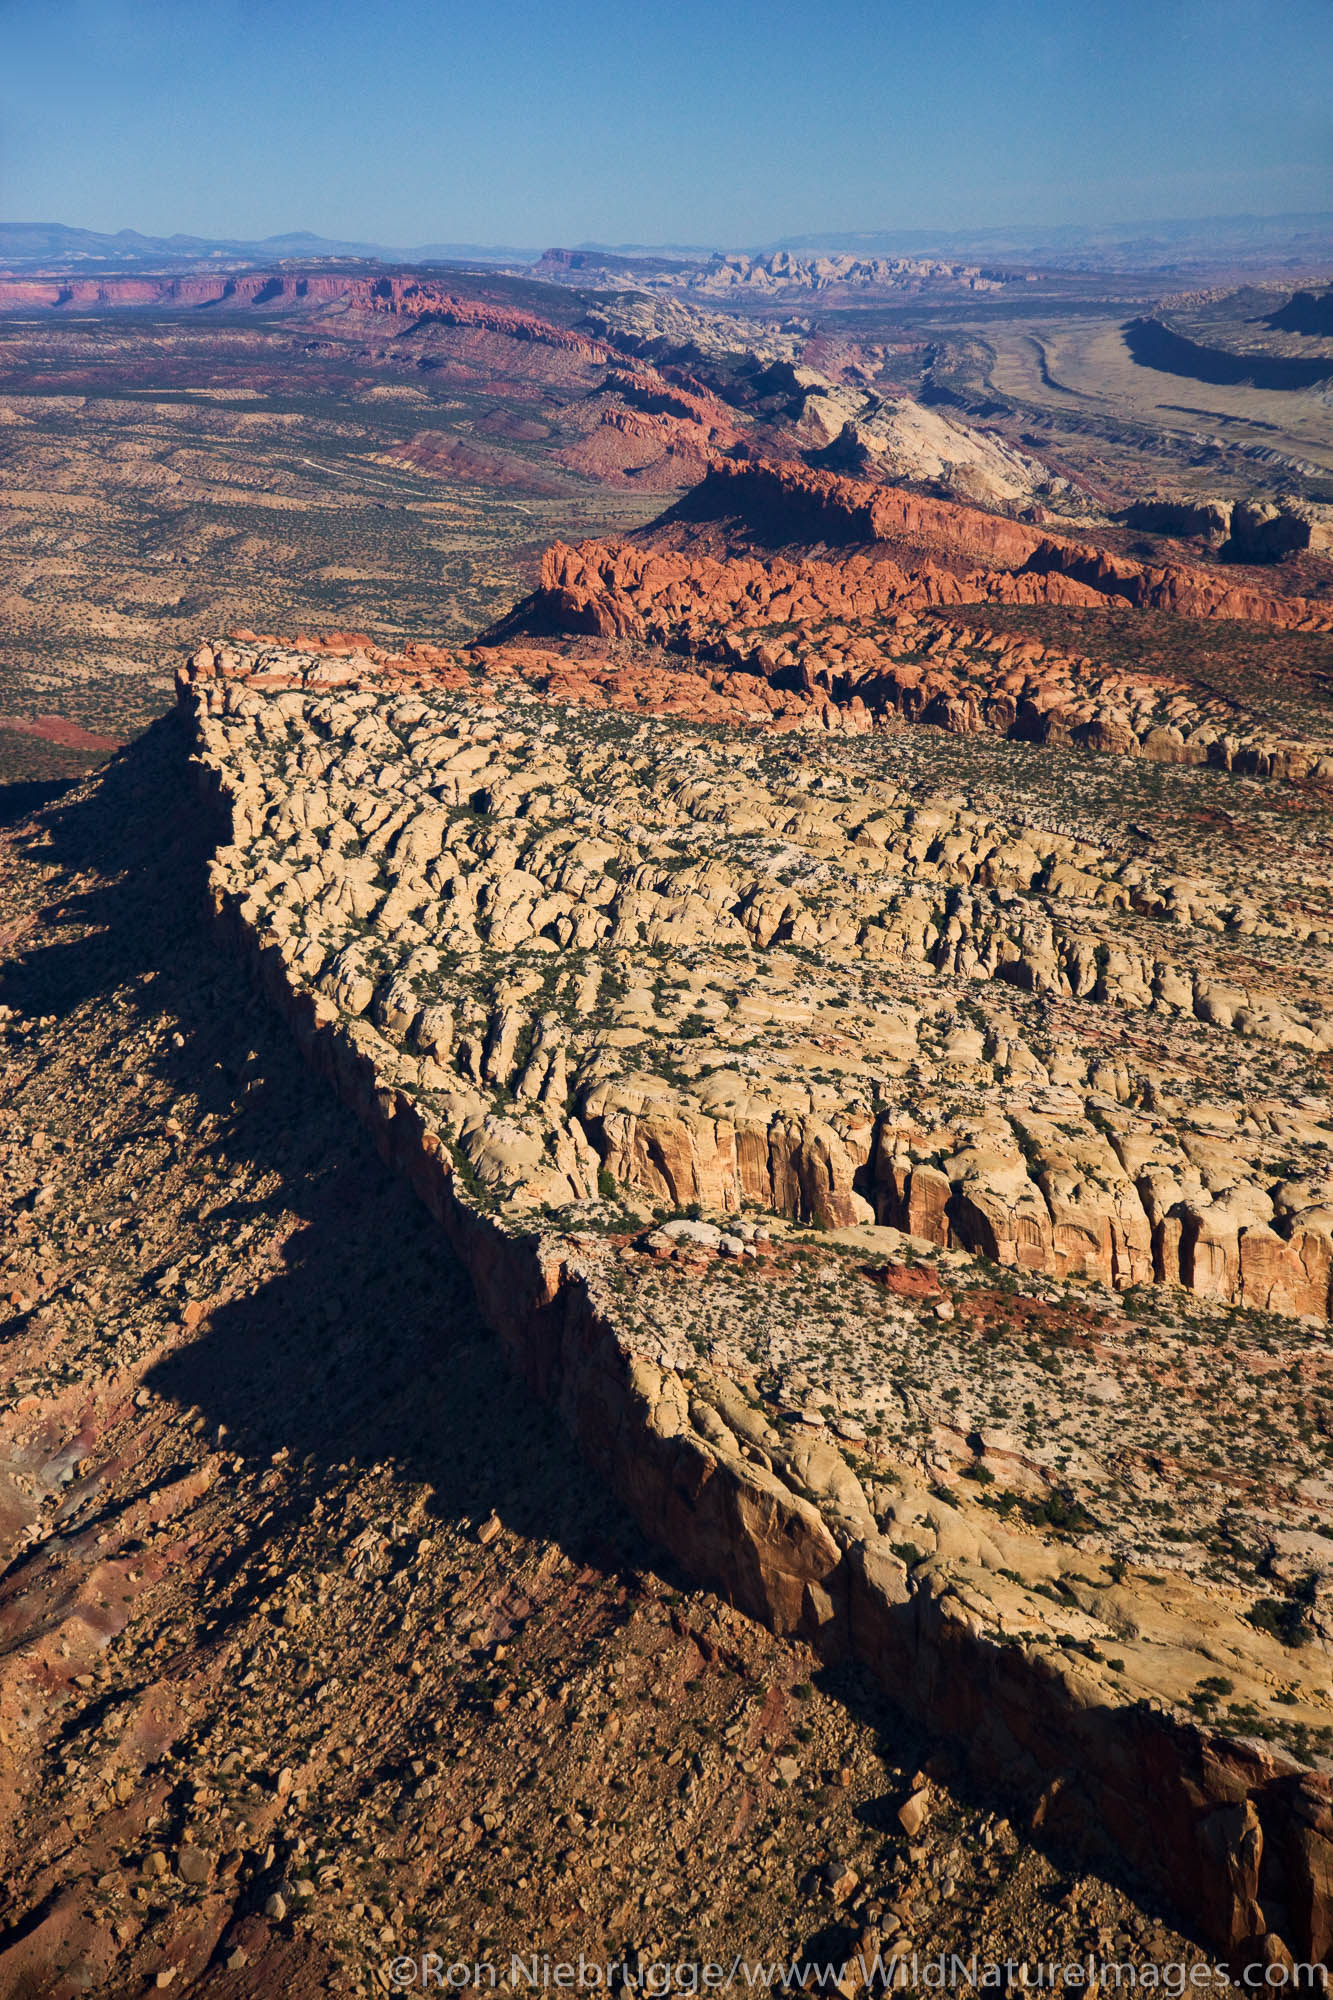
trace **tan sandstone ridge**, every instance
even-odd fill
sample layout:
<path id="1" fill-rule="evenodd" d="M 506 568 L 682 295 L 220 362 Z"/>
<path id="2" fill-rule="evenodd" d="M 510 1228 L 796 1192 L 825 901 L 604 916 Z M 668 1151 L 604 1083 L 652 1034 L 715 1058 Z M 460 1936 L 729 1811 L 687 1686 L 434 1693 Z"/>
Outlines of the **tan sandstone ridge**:
<path id="1" fill-rule="evenodd" d="M 1128 1857 L 1228 1952 L 1258 1941 L 1320 1958 L 1333 1947 L 1333 1806 L 1329 1786 L 1332 1540 L 1324 1535 L 1333 1177 L 1327 890 L 1312 826 L 1293 834 L 1252 777 L 1172 763 L 1131 809 L 1154 816 L 1169 866 L 1115 850 L 1140 761 L 871 726 L 819 689 L 785 712 L 728 713 L 733 675 L 588 658 L 510 647 L 387 658 L 218 641 L 198 650 L 181 684 L 204 788 L 223 810 L 211 888 L 217 916 L 297 1035 L 449 1230 L 518 1369 L 549 1398 L 636 1516 L 693 1570 L 758 1617 L 867 1663 L 906 1708 L 960 1731 L 979 1770 L 1031 1800 L 1036 1825 Z M 1244 785 L 1268 852 L 1191 829 L 1195 788 Z M 1262 1379 L 1262 1424 L 1213 1475 L 1220 1422 Z M 662 687 L 694 682 L 695 712 L 642 713 Z M 1078 771 L 1078 823 L 1053 801 Z"/>
<path id="2" fill-rule="evenodd" d="M 1181 1283 L 1200 1296 L 1327 1317 L 1333 1273 L 1332 1191 L 1317 1171 L 1283 1176 L 1292 1140 L 1324 1150 L 1321 1122 L 1300 1115 L 1304 1065 L 1333 1049 L 1328 976 L 1329 927 L 1276 923 L 1244 881 L 1166 871 L 1085 840 L 875 781 L 876 748 L 834 708 L 814 706 L 775 718 L 777 727 L 833 730 L 860 771 L 848 790 L 787 749 L 765 765 L 685 739 L 633 780 L 617 832 L 599 788 L 621 778 L 614 741 L 588 745 L 565 781 L 598 796 L 587 859 L 552 834 L 542 851 L 418 853 L 444 829 L 438 807 L 400 847 L 407 877 L 389 896 L 325 878 L 316 856 L 283 895 L 398 924 L 405 943 L 465 952 L 519 943 L 535 924 L 546 950 L 616 953 L 623 981 L 639 948 L 755 952 L 768 993 L 746 993 L 724 961 L 713 979 L 697 970 L 689 999 L 665 1006 L 639 981 L 609 1013 L 608 1046 L 657 1049 L 673 1087 L 597 1077 L 580 1110 L 600 1138 L 599 1164 L 645 1195 L 737 1214 L 747 1202 L 832 1228 L 874 1222 L 1027 1269 L 1123 1283 Z M 537 651 L 400 661 L 394 677 L 465 690 L 480 661 L 502 687 L 501 668 L 561 699 L 597 697 L 587 673 Z M 475 1029 L 453 1021 L 433 1052 L 476 1084 L 509 1078 L 511 1047 L 533 1031 L 519 994 L 506 1028 L 481 989 Z M 1082 1063 L 1045 1029 L 1010 1012 L 1019 994 L 1053 997 L 1116 1023 L 1103 1056 Z M 558 1141 L 538 1138 L 530 1175 L 505 1180 L 510 1200 L 579 1199 L 588 1180 Z M 692 1027 L 708 1028 L 711 1053 L 752 1054 L 761 1030 L 770 1073 L 691 1084 L 675 1041 Z M 518 782 L 509 757 L 448 736 L 442 790 L 461 806 L 476 774 Z M 291 660 L 221 651 L 220 669 L 276 689 L 304 685 Z M 1235 1071 L 1248 1104 L 1268 1104 L 1269 1131 L 1205 1101 L 1222 1062 Z M 940 984 L 956 982 L 1001 993 L 969 1024 L 937 1010 Z M 1164 1037 L 1147 1063 L 1118 1024 L 1146 1013 Z M 767 724 L 768 710 L 730 711 L 723 690 L 683 712 Z M 337 655 L 309 666 L 317 685 L 357 674 L 365 657 Z M 937 1092 L 926 1117 L 908 1089 L 886 1098 L 883 1079 L 908 1074 Z M 786 997 L 806 953 L 831 985 Z M 1273 1096 L 1277 1050 L 1292 1052 L 1290 1108 Z M 342 819 L 306 805 L 305 831 L 322 845 Z M 867 1004 L 867 983 L 892 968 L 895 1005 Z M 666 674 L 633 682 L 638 699 L 672 690 Z M 1182 1137 L 1180 1119 L 1197 1102 L 1197 1136 Z M 1299 936 L 1306 964 L 1294 975 L 1286 951 Z M 979 1073 L 995 1085 L 978 1111 Z M 538 1047 L 564 1043 L 548 1023 Z M 783 1068 L 802 1073 L 794 1101 Z M 585 815 L 565 798 L 568 825 Z"/>

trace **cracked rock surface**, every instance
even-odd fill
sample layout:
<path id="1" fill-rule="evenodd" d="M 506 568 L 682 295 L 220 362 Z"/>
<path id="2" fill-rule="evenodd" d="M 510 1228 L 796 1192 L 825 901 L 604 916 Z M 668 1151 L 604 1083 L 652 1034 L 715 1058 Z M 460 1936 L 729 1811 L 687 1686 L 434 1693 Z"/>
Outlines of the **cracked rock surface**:
<path id="1" fill-rule="evenodd" d="M 831 1578 L 852 1548 L 883 1599 L 1054 1667 L 1070 1698 L 1114 1714 L 1144 1708 L 1234 1742 L 1278 1790 L 1330 1765 L 1327 1319 L 1331 1260 L 1323 795 L 1302 795 L 1298 834 L 1253 780 L 1185 767 L 1142 785 L 1135 761 L 958 741 L 937 732 L 746 732 L 541 697 L 517 657 L 385 661 L 216 644 L 197 652 L 183 684 L 205 784 L 228 818 L 211 870 L 212 896 L 306 1036 L 325 1037 L 343 1087 L 381 1132 L 406 1132 L 466 1207 L 560 1264 L 616 1336 L 651 1437 L 676 1437 L 738 1484 L 741 1537 L 759 1546 L 767 1615 L 795 1630 L 840 1614 L 783 1567 L 764 1519 L 782 1517 Z M 1272 831 L 1257 871 L 1252 834 L 1201 838 L 1197 821 L 1239 782 Z M 1257 1875 L 1215 1921 L 1230 1944 L 1267 1926 Z M 1125 857 L 1125 789 L 1137 818 L 1152 837 Z M 710 1575 L 728 1560 L 711 1540 L 696 1552 Z"/>

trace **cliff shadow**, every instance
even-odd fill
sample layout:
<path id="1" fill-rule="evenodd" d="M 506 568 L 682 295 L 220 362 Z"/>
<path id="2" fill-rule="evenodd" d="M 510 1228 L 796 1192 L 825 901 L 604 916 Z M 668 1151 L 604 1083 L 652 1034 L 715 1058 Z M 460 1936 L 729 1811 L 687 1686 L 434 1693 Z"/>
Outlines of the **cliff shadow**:
<path id="1" fill-rule="evenodd" d="M 103 1010 L 113 1007 L 138 1071 L 123 1087 L 143 1095 L 143 1117 L 128 1142 L 162 1143 L 174 1100 L 188 1098 L 210 1131 L 205 1144 L 188 1134 L 176 1145 L 177 1163 L 198 1174 L 213 1241 L 239 1233 L 280 1241 L 248 1294 L 221 1303 L 144 1378 L 156 1393 L 199 1412 L 239 1455 L 265 1460 L 281 1449 L 306 1465 L 301 1490 L 311 1499 L 342 1464 L 392 1460 L 407 1478 L 428 1483 L 437 1515 L 475 1524 L 494 1511 L 515 1533 L 551 1537 L 573 1561 L 615 1573 L 648 1562 L 667 1575 L 671 1564 L 608 1499 L 552 1413 L 510 1375 L 444 1235 L 323 1080 L 308 1072 L 286 1028 L 211 934 L 205 917 L 209 823 L 188 775 L 182 722 L 168 714 L 77 790 L 16 801 L 17 844 L 47 872 L 41 909 L 0 971 L 0 1002 L 27 1018 L 54 1017 L 59 1033 L 104 1032 Z"/>
<path id="2" fill-rule="evenodd" d="M 552 1539 L 570 1559 L 615 1581 L 649 1568 L 675 1589 L 692 1583 L 610 1496 L 550 1411 L 516 1381 L 479 1317 L 466 1276 L 440 1229 L 323 1081 L 307 1071 L 286 1028 L 211 935 L 205 919 L 206 817 L 188 782 L 182 724 L 169 715 L 110 763 L 95 781 L 43 806 L 31 824 L 32 857 L 52 871 L 45 907 L 21 954 L 0 970 L 0 1001 L 79 1031 L 81 1010 L 112 1001 L 123 1012 L 126 1039 L 151 1026 L 154 1046 L 136 1062 L 164 1092 L 143 1110 L 143 1137 L 164 1125 L 171 1102 L 188 1094 L 214 1123 L 208 1141 L 189 1160 L 239 1191 L 212 1208 L 216 1230 L 271 1239 L 248 1292 L 216 1304 L 144 1378 L 155 1393 L 202 1417 L 209 1437 L 224 1425 L 229 1450 L 259 1464 L 284 1451 L 300 1469 L 281 1505 L 298 1509 L 344 1484 L 346 1465 L 391 1462 L 404 1478 L 428 1486 L 433 1515 L 467 1528 L 495 1512 L 514 1534 Z M 875 1730 L 886 1760 L 908 1771 L 931 1756 L 932 1737 L 895 1708 L 859 1668 L 829 1666 L 820 1684 Z M 806 1957 L 823 1956 L 830 1938 L 812 1910 L 793 1912 L 793 1926 L 812 1933 Z M 960 1799 L 1004 1808 L 1003 1799 L 959 1776 L 950 1779 Z M 869 1826 L 893 1838 L 894 1795 L 875 1802 Z"/>
<path id="3" fill-rule="evenodd" d="M 53 803 L 74 787 L 78 780 L 66 778 L 18 779 L 0 783 L 0 827 L 17 826 L 43 808 Z"/>
<path id="4" fill-rule="evenodd" d="M 1261 390 L 1296 391 L 1318 388 L 1333 378 L 1333 357 L 1295 357 L 1282 355 L 1236 354 L 1222 348 L 1211 348 L 1177 332 L 1150 316 L 1131 319 L 1121 329 L 1130 357 L 1141 366 L 1218 386 L 1246 386 Z"/>

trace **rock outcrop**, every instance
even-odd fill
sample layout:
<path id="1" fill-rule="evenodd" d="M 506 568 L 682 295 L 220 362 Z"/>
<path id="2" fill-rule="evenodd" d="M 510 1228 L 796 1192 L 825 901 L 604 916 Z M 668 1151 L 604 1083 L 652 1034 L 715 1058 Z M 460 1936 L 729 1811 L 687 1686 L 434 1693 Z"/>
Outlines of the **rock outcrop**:
<path id="1" fill-rule="evenodd" d="M 298 1039 L 450 1233 L 518 1370 L 552 1402 L 623 1501 L 694 1573 L 776 1628 L 865 1663 L 911 1712 L 958 1731 L 977 1772 L 1029 1801 L 1035 1828 L 1132 1861 L 1226 1953 L 1265 1947 L 1318 1958 L 1333 1944 L 1333 1805 L 1325 1760 L 1329 1626 L 1318 1546 L 1296 1557 L 1288 1612 L 1265 1611 L 1253 1567 L 1183 1568 L 1156 1523 L 1168 1460 L 1195 1450 L 1182 1409 L 1165 1439 L 1164 1381 L 1223 1364 L 1237 1304 L 1279 1314 L 1327 1312 L 1333 1129 L 1317 1066 L 1331 1039 L 1314 993 L 1328 941 L 1306 951 L 1308 988 L 1262 991 L 1225 960 L 1240 895 L 1215 842 L 1213 882 L 1124 865 L 1090 841 L 871 774 L 883 736 L 820 734 L 838 754 L 811 761 L 794 741 L 553 704 L 484 655 L 386 660 L 218 643 L 199 650 L 181 684 L 204 790 L 222 817 L 211 888 L 219 929 L 245 956 Z M 1067 1399 L 1017 1438 L 982 1404 L 982 1367 L 941 1396 L 941 1344 L 993 1356 L 1010 1310 L 1027 1338 L 1052 1323 L 1070 1336 L 1051 1369 L 1014 1358 L 1006 1395 Z M 1069 1317 L 1071 1281 L 1092 1303 L 1158 1288 L 1163 1336 L 1134 1336 L 1151 1360 L 1142 1446 L 1134 1353 L 1104 1316 Z M 1238 1484 L 1226 1516 L 1233 1549 L 1267 1533 L 1275 1579 L 1292 1526 Z M 1323 1379 L 1293 1330 L 1275 1368 L 1268 1424 L 1285 1423 L 1279 1382 Z M 1242 908 L 1246 956 L 1283 950 L 1281 926 Z M 934 1392 L 909 1389 L 903 1359 L 918 1341 L 933 1358 Z M 1135 940 L 1166 923 L 1178 947 L 1150 961 Z M 1181 1482 L 1175 1519 L 1192 1520 L 1201 1489 Z M 1288 1467 L 1320 1462 L 1293 1429 Z"/>
<path id="2" fill-rule="evenodd" d="M 871 257 L 782 250 L 759 256 L 718 253 L 701 262 L 662 257 L 631 259 L 594 251 L 551 248 L 531 267 L 533 275 L 548 282 L 582 285 L 625 284 L 653 293 L 674 293 L 713 299 L 761 300 L 795 304 L 817 297 L 826 303 L 829 295 L 881 293 L 912 295 L 923 291 L 988 292 L 1002 289 L 1010 274 L 967 263 L 911 257 Z"/>
<path id="3" fill-rule="evenodd" d="M 785 464 L 721 461 L 685 505 L 692 518 L 736 516 L 776 544 L 812 541 L 846 545 L 889 544 L 895 549 L 927 552 L 936 559 L 982 558 L 987 569 L 963 574 L 957 601 L 1091 603 L 1101 599 L 1192 616 L 1243 619 L 1295 629 L 1333 630 L 1333 620 L 1324 608 L 1300 599 L 1271 596 L 1201 569 L 1169 564 L 1154 566 L 952 502 Z"/>
<path id="4" fill-rule="evenodd" d="M 1195 539 L 1222 550 L 1240 563 L 1269 563 L 1306 550 L 1325 557 L 1333 552 L 1333 509 L 1306 501 L 1242 501 L 1234 503 L 1218 500 L 1192 502 L 1161 500 L 1136 501 L 1122 516 L 1127 526 L 1165 535 Z"/>
<path id="5" fill-rule="evenodd" d="M 1232 510 L 1230 502 L 1215 499 L 1195 501 L 1160 499 L 1143 499 L 1130 504 L 1122 517 L 1128 527 L 1163 535 L 1200 540 L 1219 548 L 1230 537 Z"/>
<path id="6" fill-rule="evenodd" d="M 734 686 L 751 677 L 755 709 L 797 701 L 839 711 L 846 726 L 857 730 L 885 717 L 935 725 L 956 734 L 995 733 L 1012 739 L 1137 756 L 1152 762 L 1207 766 L 1266 777 L 1327 782 L 1333 775 L 1333 734 L 1284 735 L 1241 700 L 1181 677 L 1097 665 L 1093 659 L 973 622 L 965 608 L 979 598 L 1040 602 L 1046 584 L 1023 573 L 968 579 L 928 558 L 909 568 L 899 557 L 861 548 L 837 558 L 754 554 L 725 556 L 626 542 L 589 542 L 572 549 L 558 542 L 544 555 L 538 591 L 493 636 L 570 634 L 637 642 L 729 670 Z M 1054 601 L 1095 609 L 1106 601 L 1088 587 L 1062 579 Z M 811 538 L 821 539 L 818 515 L 805 518 Z M 948 624 L 922 618 L 943 611 Z"/>
<path id="7" fill-rule="evenodd" d="M 1260 562 L 1277 561 L 1290 554 L 1306 551 L 1327 557 L 1333 554 L 1333 508 L 1306 502 L 1240 502 L 1233 508 L 1230 521 L 1232 547 L 1241 560 Z"/>

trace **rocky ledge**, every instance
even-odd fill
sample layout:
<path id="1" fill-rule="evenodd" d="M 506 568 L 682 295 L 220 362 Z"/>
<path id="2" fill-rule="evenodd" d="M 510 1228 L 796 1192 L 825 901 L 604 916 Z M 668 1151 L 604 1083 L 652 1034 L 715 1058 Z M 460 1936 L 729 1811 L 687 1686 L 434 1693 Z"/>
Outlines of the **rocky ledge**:
<path id="1" fill-rule="evenodd" d="M 928 731 L 802 730 L 632 714 L 554 696 L 526 653 L 381 660 L 214 642 L 181 676 L 200 782 L 221 818 L 210 887 L 219 929 L 244 954 L 297 1037 L 448 1230 L 517 1369 L 551 1400 L 620 1498 L 693 1573 L 775 1628 L 863 1661 L 911 1713 L 958 1734 L 978 1772 L 1027 1802 L 1034 1830 L 1140 1869 L 1223 1950 L 1325 1957 L 1333 1946 L 1333 1830 L 1327 1317 L 1331 1249 L 1327 882 L 1319 801 L 1299 821 L 1234 772 L 1136 764 Z M 1246 837 L 1217 833 L 1207 809 L 1246 785 Z M 1153 836 L 1126 856 L 1126 821 Z"/>

